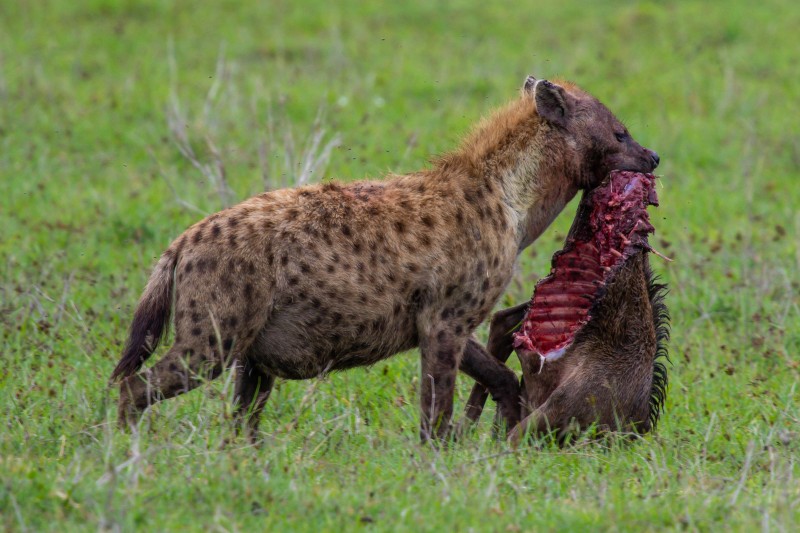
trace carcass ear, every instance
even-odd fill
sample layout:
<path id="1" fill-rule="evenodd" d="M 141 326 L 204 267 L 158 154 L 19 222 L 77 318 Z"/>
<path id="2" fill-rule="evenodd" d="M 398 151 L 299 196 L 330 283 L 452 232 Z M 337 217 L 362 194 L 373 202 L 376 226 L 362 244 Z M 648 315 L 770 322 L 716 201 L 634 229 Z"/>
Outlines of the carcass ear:
<path id="1" fill-rule="evenodd" d="M 569 97 L 564 88 L 547 80 L 540 80 L 535 84 L 534 91 L 534 95 L 538 114 L 547 121 L 564 126 L 569 119 L 570 110 Z"/>

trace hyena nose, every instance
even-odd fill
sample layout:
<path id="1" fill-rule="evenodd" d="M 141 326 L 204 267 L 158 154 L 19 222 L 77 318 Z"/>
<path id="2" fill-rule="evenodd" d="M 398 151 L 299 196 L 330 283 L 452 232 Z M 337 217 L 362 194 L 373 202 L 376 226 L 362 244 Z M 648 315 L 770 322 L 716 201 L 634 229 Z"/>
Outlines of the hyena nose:
<path id="1" fill-rule="evenodd" d="M 654 169 L 659 166 L 660 159 L 659 155 L 655 152 L 651 150 L 650 149 L 650 154 L 653 164 L 653 169 Z"/>

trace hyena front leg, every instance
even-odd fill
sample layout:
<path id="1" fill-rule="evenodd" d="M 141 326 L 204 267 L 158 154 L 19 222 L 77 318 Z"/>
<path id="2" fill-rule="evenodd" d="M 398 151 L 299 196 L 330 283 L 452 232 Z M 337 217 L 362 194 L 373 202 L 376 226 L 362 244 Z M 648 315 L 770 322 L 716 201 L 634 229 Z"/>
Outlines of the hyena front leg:
<path id="1" fill-rule="evenodd" d="M 528 302 L 497 312 L 492 318 L 490 326 L 489 338 L 486 349 L 488 353 L 502 363 L 506 362 L 513 351 L 513 333 L 518 327 L 523 319 L 529 304 Z M 474 386 L 467 402 L 466 417 L 476 423 L 479 419 L 486 401 L 491 391 L 477 378 Z M 519 410 L 519 396 L 515 401 L 517 409 Z M 517 387 L 518 394 L 521 388 Z"/>
<path id="2" fill-rule="evenodd" d="M 225 365 L 225 359 L 209 349 L 208 345 L 194 346 L 176 343 L 153 367 L 126 378 L 120 383 L 120 397 L 118 407 L 118 424 L 123 428 L 136 423 L 144 410 L 149 406 L 160 401 L 188 392 L 203 383 L 219 376 Z"/>
<path id="3" fill-rule="evenodd" d="M 237 428 L 246 423 L 246 432 L 251 441 L 255 441 L 261 414 L 272 390 L 275 380 L 274 376 L 263 372 L 251 363 L 246 357 L 237 370 L 235 393 Z"/>
<path id="4" fill-rule="evenodd" d="M 421 440 L 426 441 L 432 438 L 443 439 L 448 435 L 452 427 L 451 421 L 453 409 L 453 399 L 455 387 L 455 381 L 466 342 L 464 335 L 458 336 L 446 324 L 439 324 L 431 329 L 421 340 L 420 349 L 422 358 L 421 367 L 421 425 L 420 434 Z"/>
<path id="5" fill-rule="evenodd" d="M 482 385 L 483 390 L 479 392 L 490 394 L 498 406 L 498 413 L 504 420 L 508 429 L 512 428 L 520 421 L 520 390 L 519 381 L 516 374 L 498 359 L 491 356 L 480 344 L 477 340 L 471 337 L 468 341 L 460 365 L 460 369 L 476 381 L 475 389 Z M 485 399 L 485 395 L 478 405 L 467 403 L 467 416 L 469 420 L 475 421 L 479 418 Z M 470 400 L 476 401 L 470 395 Z"/>

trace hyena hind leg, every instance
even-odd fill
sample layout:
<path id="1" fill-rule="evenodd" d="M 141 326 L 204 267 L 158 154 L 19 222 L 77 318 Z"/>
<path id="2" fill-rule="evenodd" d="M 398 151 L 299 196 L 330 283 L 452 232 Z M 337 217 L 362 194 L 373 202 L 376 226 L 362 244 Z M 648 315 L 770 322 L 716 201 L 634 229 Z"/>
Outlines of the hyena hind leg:
<path id="1" fill-rule="evenodd" d="M 275 376 L 262 372 L 246 358 L 239 365 L 236 376 L 235 397 L 234 401 L 236 406 L 235 411 L 237 432 L 240 427 L 244 426 L 248 437 L 251 441 L 255 442 L 262 411 L 271 393 L 275 380 Z"/>
<path id="2" fill-rule="evenodd" d="M 168 351 L 153 367 L 141 371 L 122 380 L 120 387 L 120 395 L 118 409 L 120 427 L 124 428 L 137 423 L 143 411 L 151 405 L 190 391 L 205 382 L 212 380 L 220 375 L 225 365 L 222 357 L 215 353 L 209 353 L 208 345 L 199 349 L 184 345 L 173 345 Z"/>

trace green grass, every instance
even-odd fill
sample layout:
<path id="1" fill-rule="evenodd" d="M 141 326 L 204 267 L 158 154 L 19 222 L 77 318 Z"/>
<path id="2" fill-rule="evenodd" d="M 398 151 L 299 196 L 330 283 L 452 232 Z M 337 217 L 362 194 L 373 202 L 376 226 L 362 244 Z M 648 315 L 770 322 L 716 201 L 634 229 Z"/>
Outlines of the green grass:
<path id="1" fill-rule="evenodd" d="M 527 7 L 520 2 L 187 2 L 87 0 L 0 3 L 0 310 L 0 529 L 15 530 L 420 530 L 493 531 L 690 529 L 790 531 L 800 524 L 798 368 L 800 345 L 800 186 L 800 143 L 797 133 L 799 11 L 794 2 L 550 3 Z M 135 303 L 157 254 L 199 215 L 181 201 L 208 213 L 220 208 L 219 194 L 177 149 L 166 121 L 177 101 L 200 163 L 213 162 L 205 137 L 217 145 L 234 197 L 243 198 L 269 185 L 293 180 L 282 161 L 289 127 L 299 145 L 322 108 L 326 141 L 340 135 L 325 174 L 347 180 L 418 169 L 433 155 L 449 149 L 483 113 L 513 97 L 528 73 L 541 77 L 567 76 L 598 96 L 625 121 L 639 142 L 660 152 L 662 181 L 654 244 L 676 261 L 653 263 L 672 289 L 667 301 L 673 317 L 671 385 L 665 415 L 657 433 L 633 444 L 579 444 L 571 448 L 511 449 L 490 437 L 489 411 L 477 431 L 444 453 L 417 443 L 417 352 L 314 382 L 280 382 L 264 414 L 264 446 L 228 445 L 230 376 L 153 410 L 138 436 L 114 429 L 116 390 L 106 388 Z M 520 273 L 502 303 L 524 302 L 570 224 L 574 204 L 522 259 Z M 471 383 L 460 378 L 457 402 L 462 407 Z"/>

